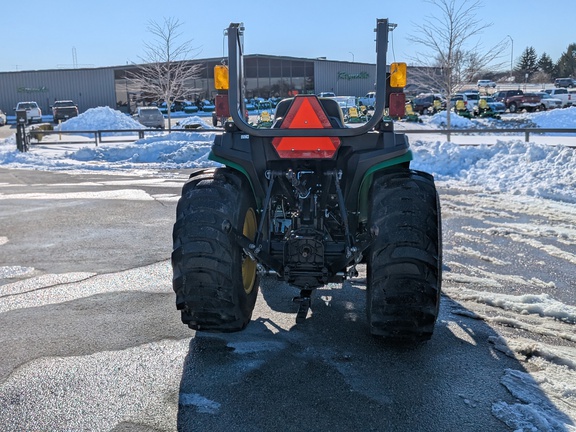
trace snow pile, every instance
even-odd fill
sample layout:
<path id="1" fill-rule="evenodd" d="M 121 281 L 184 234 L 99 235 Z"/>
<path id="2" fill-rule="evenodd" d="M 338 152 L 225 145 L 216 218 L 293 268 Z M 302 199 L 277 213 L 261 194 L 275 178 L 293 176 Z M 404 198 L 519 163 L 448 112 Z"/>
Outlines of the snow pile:
<path id="1" fill-rule="evenodd" d="M 104 130 L 131 129 L 144 129 L 145 127 L 131 117 L 121 112 L 108 107 L 98 107 L 89 109 L 83 113 L 66 121 L 61 124 L 61 131 L 81 131 Z"/>
<path id="2" fill-rule="evenodd" d="M 531 116 L 531 120 L 541 128 L 576 128 L 576 107 L 571 107 L 569 108 L 559 109 L 536 113 Z"/>
<path id="3" fill-rule="evenodd" d="M 451 122 L 451 128 L 459 128 L 463 129 L 468 128 L 476 128 L 477 124 L 471 120 L 451 112 L 450 118 Z M 434 125 L 438 127 L 446 127 L 447 123 L 447 111 L 442 111 L 435 114 L 430 118 L 428 122 L 430 125 Z"/>
<path id="4" fill-rule="evenodd" d="M 576 154 L 572 148 L 526 143 L 520 140 L 512 141 L 498 141 L 496 145 L 463 146 L 441 141 L 432 142 L 417 140 L 410 144 L 415 157 L 412 167 L 432 173 L 438 180 L 445 181 L 456 180 L 483 187 L 490 191 L 529 195 L 570 202 L 576 202 Z"/>
<path id="5" fill-rule="evenodd" d="M 205 129 L 215 129 L 213 125 L 209 124 L 199 116 L 191 116 L 183 119 L 178 122 L 172 129 L 187 129 L 191 127 L 197 127 Z"/>
<path id="6" fill-rule="evenodd" d="M 214 166 L 214 162 L 207 160 L 214 138 L 214 133 L 205 134 L 190 132 L 175 132 L 170 134 L 148 137 L 131 144 L 115 146 L 86 147 L 68 154 L 68 158 L 73 161 L 85 162 L 98 161 L 103 164 L 81 166 L 82 168 L 95 170 L 110 169 L 112 165 L 116 169 L 153 168 L 160 169 L 171 169 L 190 168 Z"/>

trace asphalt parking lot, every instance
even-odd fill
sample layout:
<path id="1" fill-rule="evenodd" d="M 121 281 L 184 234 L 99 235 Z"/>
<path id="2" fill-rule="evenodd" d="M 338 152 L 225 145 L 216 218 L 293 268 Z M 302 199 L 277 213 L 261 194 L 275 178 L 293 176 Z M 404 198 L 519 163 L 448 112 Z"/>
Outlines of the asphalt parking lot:
<path id="1" fill-rule="evenodd" d="M 175 207 L 186 172 L 171 172 L 160 177 L 109 173 L 64 173 L 0 168 L 0 256 L 3 270 L 13 271 L 0 279 L 0 423 L 5 431 L 40 430 L 187 431 L 206 430 L 373 431 L 507 430 L 490 412 L 495 401 L 515 402 L 499 381 L 506 368 L 523 370 L 523 364 L 494 350 L 490 341 L 500 336 L 489 324 L 469 317 L 458 303 L 443 296 L 441 312 L 433 340 L 416 350 L 387 347 L 368 335 L 365 319 L 365 272 L 361 265 L 359 276 L 341 284 L 332 284 L 317 291 L 308 321 L 295 325 L 294 288 L 272 278 L 264 278 L 250 326 L 241 333 L 216 335 L 195 333 L 181 324 L 174 303 L 169 262 Z M 452 208 L 446 216 L 446 238 L 453 239 L 454 229 L 478 223 Z M 451 191 L 450 203 L 456 205 L 468 195 Z"/>

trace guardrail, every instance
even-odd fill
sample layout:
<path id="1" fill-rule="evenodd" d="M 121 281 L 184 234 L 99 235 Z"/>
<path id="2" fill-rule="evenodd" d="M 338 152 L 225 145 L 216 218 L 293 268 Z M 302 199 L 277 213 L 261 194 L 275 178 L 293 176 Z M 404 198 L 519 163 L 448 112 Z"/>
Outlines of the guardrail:
<path id="1" fill-rule="evenodd" d="M 102 130 L 85 130 L 67 131 L 32 129 L 29 132 L 31 138 L 34 138 L 40 141 L 42 136 L 49 135 L 90 135 L 96 147 L 102 143 L 113 143 L 132 142 L 138 139 L 142 139 L 147 135 L 155 135 L 168 133 L 164 130 L 154 129 L 124 129 Z M 217 128 L 212 129 L 192 128 L 186 128 L 184 129 L 172 129 L 172 132 L 176 131 L 181 132 L 199 132 L 203 133 L 216 132 L 223 132 L 225 129 Z M 51 144 L 84 144 L 88 142 L 84 140 L 59 140 L 57 141 L 43 142 L 42 145 Z M 131 135 L 115 135 L 106 137 L 106 135 L 119 133 L 126 134 L 133 134 Z M 31 145 L 39 144 L 32 142 Z M 138 135 L 136 139 L 134 135 Z"/>

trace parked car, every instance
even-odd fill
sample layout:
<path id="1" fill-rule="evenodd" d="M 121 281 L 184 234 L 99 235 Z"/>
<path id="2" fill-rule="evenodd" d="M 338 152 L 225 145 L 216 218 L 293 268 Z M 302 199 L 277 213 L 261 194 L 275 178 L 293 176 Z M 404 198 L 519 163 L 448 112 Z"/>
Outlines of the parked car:
<path id="1" fill-rule="evenodd" d="M 336 96 L 335 93 L 331 92 L 321 92 L 316 96 L 321 97 L 334 97 Z"/>
<path id="2" fill-rule="evenodd" d="M 553 97 L 548 93 L 543 91 L 541 92 L 535 92 L 536 95 L 540 96 L 540 100 L 541 104 L 540 106 L 540 110 L 545 110 L 557 108 L 562 108 L 563 102 L 561 99 Z"/>
<path id="3" fill-rule="evenodd" d="M 554 82 L 555 87 L 563 87 L 570 88 L 575 87 L 574 80 L 571 78 L 556 78 Z"/>
<path id="4" fill-rule="evenodd" d="M 0 126 L 2 126 L 7 124 L 7 118 L 5 113 L 1 110 L 0 111 Z"/>
<path id="5" fill-rule="evenodd" d="M 441 94 L 429 93 L 421 93 L 411 100 L 411 104 L 414 112 L 416 112 L 422 115 L 427 114 L 434 113 L 437 111 L 442 110 L 446 108 L 446 102 Z M 438 106 L 439 104 L 439 108 L 434 108 Z"/>
<path id="6" fill-rule="evenodd" d="M 496 83 L 490 80 L 478 80 L 477 85 L 479 88 L 482 87 L 487 88 L 489 87 L 494 88 L 496 87 Z"/>
<path id="7" fill-rule="evenodd" d="M 576 94 L 571 92 L 566 88 L 554 88 L 550 89 L 546 89 L 543 91 L 549 94 L 549 95 L 562 101 L 562 107 L 569 107 L 576 104 Z"/>
<path id="8" fill-rule="evenodd" d="M 15 108 L 15 111 L 25 110 L 27 114 L 27 123 L 30 124 L 34 122 L 38 122 L 38 123 L 42 122 L 42 112 L 40 108 L 37 103 L 38 102 L 32 101 L 28 101 L 26 102 L 19 102 Z"/>
<path id="9" fill-rule="evenodd" d="M 139 107 L 133 117 L 141 124 L 148 127 L 163 129 L 165 128 L 165 120 L 163 115 L 159 108 L 154 106 L 148 106 L 146 107 Z"/>
<path id="10" fill-rule="evenodd" d="M 52 109 L 53 121 L 56 123 L 61 120 L 65 121 L 70 118 L 78 116 L 78 109 L 75 103 L 71 100 L 61 100 L 53 102 Z"/>

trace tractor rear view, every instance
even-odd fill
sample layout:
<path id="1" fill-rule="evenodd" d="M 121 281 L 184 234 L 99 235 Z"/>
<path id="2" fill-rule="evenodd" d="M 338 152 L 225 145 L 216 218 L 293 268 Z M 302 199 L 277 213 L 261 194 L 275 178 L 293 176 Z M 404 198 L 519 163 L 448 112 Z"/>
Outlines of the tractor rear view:
<path id="1" fill-rule="evenodd" d="M 195 331 L 232 332 L 244 329 L 251 319 L 262 274 L 273 274 L 299 290 L 296 323 L 306 320 L 314 289 L 357 276 L 357 265 L 366 264 L 366 311 L 369 333 L 389 341 L 408 343 L 428 340 L 432 336 L 439 309 L 441 285 L 441 220 L 439 200 L 433 177 L 427 173 L 410 169 L 412 155 L 406 135 L 394 132 L 393 125 L 383 114 L 388 105 L 390 116 L 405 104 L 402 89 L 406 80 L 406 65 L 393 63 L 387 72 L 386 53 L 390 25 L 386 19 L 378 19 L 376 28 L 377 80 L 374 114 L 366 123 L 353 127 L 346 127 L 340 106 L 332 99 L 303 94 L 283 100 L 277 105 L 272 128 L 254 128 L 241 116 L 244 112 L 243 27 L 235 23 L 228 27 L 229 83 L 228 97 L 230 120 L 225 123 L 225 131 L 216 136 L 209 158 L 223 167 L 194 170 L 183 188 L 173 232 L 173 286 L 182 321 Z M 387 95 L 387 84 L 396 91 Z"/>

